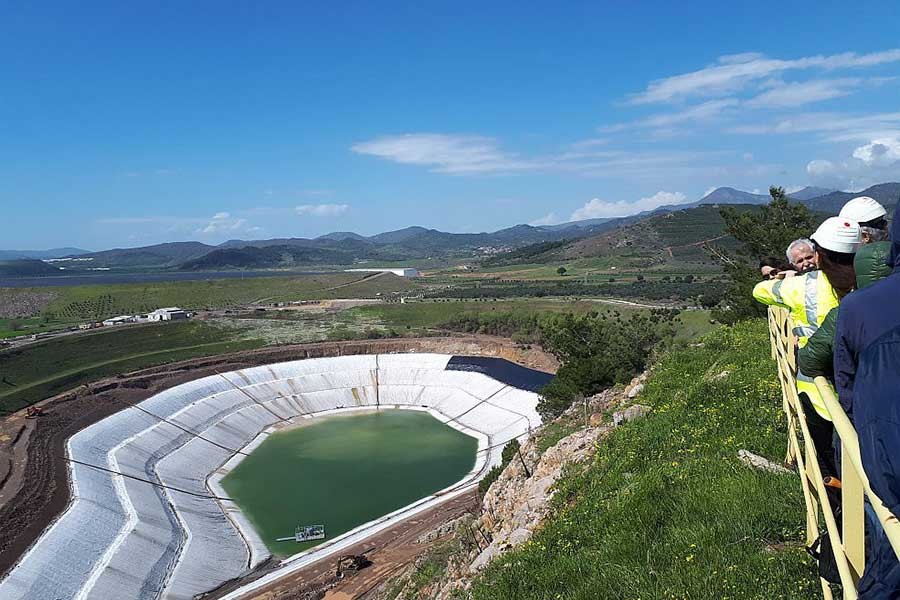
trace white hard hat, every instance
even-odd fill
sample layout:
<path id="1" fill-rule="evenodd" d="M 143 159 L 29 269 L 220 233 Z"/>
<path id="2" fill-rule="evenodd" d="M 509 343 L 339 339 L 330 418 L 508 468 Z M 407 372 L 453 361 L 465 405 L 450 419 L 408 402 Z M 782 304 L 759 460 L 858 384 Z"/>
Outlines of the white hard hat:
<path id="1" fill-rule="evenodd" d="M 820 247 L 839 253 L 855 253 L 861 244 L 861 237 L 859 225 L 850 219 L 842 217 L 830 217 L 822 223 L 812 236 L 813 241 Z"/>
<path id="2" fill-rule="evenodd" d="M 872 198 L 867 196 L 861 196 L 852 199 L 843 206 L 839 214 L 840 217 L 852 220 L 858 223 L 864 223 L 885 217 L 887 213 L 884 207 L 878 202 Z"/>

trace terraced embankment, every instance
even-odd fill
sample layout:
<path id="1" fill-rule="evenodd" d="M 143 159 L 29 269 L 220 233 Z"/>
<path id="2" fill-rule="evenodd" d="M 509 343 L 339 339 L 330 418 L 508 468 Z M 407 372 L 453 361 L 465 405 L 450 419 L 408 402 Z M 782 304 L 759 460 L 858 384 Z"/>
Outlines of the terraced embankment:
<path id="1" fill-rule="evenodd" d="M 521 435 L 537 424 L 533 409 L 536 397 L 485 375 L 448 367 L 449 356 L 428 359 L 406 355 L 333 358 L 344 365 L 332 375 L 303 371 L 318 363 L 320 368 L 330 360 L 302 361 L 243 370 L 235 374 L 215 374 L 157 394 L 141 405 L 144 410 L 124 410 L 73 437 L 67 445 L 72 457 L 89 465 L 109 465 L 125 477 L 76 463 L 72 468 L 76 486 L 76 501 L 6 581 L 4 593 L 25 594 L 51 593 L 53 597 L 110 597 L 157 597 L 161 590 L 169 597 L 187 597 L 247 571 L 266 556 L 250 530 L 226 518 L 205 485 L 206 477 L 260 431 L 279 421 L 351 406 L 393 405 L 430 406 L 455 426 L 482 433 L 483 454 L 468 480 L 473 481 L 496 457 L 488 438 L 504 433 Z M 68 499 L 59 489 L 66 472 L 53 449 L 34 445 L 42 450 L 25 464 L 53 464 L 52 477 L 43 481 L 27 468 L 20 478 L 19 490 L 0 511 L 4 531 L 17 531 L 14 521 L 45 524 L 55 501 Z M 179 376 L 162 369 L 120 382 L 108 381 L 80 399 L 85 407 L 94 406 L 94 414 L 112 411 L 116 404 L 152 395 L 155 375 Z M 79 400 L 77 393 L 51 404 L 52 411 L 29 436 L 59 443 L 59 433 L 47 437 L 45 430 L 56 419 L 70 417 L 65 425 L 73 429 L 80 423 L 59 406 Z M 340 354 L 386 343 L 307 347 L 306 354 Z M 185 370 L 195 377 L 204 370 L 223 371 L 232 366 L 221 360 L 195 361 Z M 29 507 L 28 497 L 37 501 L 51 497 L 34 520 L 14 510 Z M 396 350 L 435 345 L 436 340 L 402 340 L 390 345 Z M 447 378 L 440 394 L 432 395 L 419 377 L 425 371 L 429 382 Z M 29 540 L 21 534 L 3 549 L 6 561 Z M 258 352 L 255 360 L 276 359 L 288 349 Z M 479 345 L 476 341 L 444 340 L 444 345 Z M 516 353 L 497 344 L 486 353 Z M 246 355 L 231 357 L 234 363 L 252 359 Z M 141 479 L 171 486 L 166 491 Z M 522 403 L 522 413 L 512 408 Z"/>

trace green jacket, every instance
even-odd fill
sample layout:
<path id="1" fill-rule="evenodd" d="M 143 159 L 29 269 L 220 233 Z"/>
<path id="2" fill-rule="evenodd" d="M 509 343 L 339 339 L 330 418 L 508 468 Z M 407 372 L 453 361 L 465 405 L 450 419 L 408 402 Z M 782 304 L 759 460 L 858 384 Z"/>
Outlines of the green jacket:
<path id="1" fill-rule="evenodd" d="M 804 374 L 810 377 L 824 376 L 833 381 L 833 356 L 834 338 L 839 307 L 831 310 L 817 330 L 809 339 L 806 345 L 798 352 L 798 369 Z M 892 269 L 887 263 L 892 243 L 885 241 L 863 245 L 857 253 L 854 260 L 854 266 L 857 282 L 857 289 L 861 289 L 889 275 Z"/>

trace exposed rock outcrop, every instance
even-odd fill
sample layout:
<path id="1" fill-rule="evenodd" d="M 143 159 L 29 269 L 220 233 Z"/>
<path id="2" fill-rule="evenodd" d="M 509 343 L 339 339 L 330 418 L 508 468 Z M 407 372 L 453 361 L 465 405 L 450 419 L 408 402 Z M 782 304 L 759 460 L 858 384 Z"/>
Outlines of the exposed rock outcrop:
<path id="1" fill-rule="evenodd" d="M 579 428 L 540 454 L 538 446 L 540 438 L 531 439 L 510 462 L 484 496 L 481 515 L 473 521 L 458 528 L 457 536 L 469 542 L 460 546 L 466 549 L 451 557 L 443 578 L 414 595 L 397 597 L 448 600 L 457 597 L 453 593 L 470 588 L 473 577 L 490 562 L 508 550 L 528 541 L 550 514 L 556 483 L 569 467 L 589 460 L 598 446 L 610 431 L 621 424 L 644 416 L 651 409 L 642 405 L 633 405 L 613 413 L 612 421 L 603 416 L 622 407 L 641 393 L 647 373 L 635 378 L 625 389 L 609 389 L 586 399 L 584 404 L 572 407 L 559 421 Z"/>

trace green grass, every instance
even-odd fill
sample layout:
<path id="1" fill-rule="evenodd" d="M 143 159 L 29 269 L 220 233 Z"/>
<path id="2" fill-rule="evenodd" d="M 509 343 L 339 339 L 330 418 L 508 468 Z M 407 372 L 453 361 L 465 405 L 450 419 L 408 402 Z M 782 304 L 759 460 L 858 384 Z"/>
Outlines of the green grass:
<path id="1" fill-rule="evenodd" d="M 584 425 L 583 420 L 564 420 L 558 419 L 547 424 L 541 431 L 537 440 L 537 445 L 538 451 L 542 454 L 561 440 L 574 432 Z"/>
<path id="2" fill-rule="evenodd" d="M 391 275 L 372 277 L 362 273 L 330 273 L 330 274 L 237 279 L 223 279 L 200 281 L 181 281 L 123 284 L 84 285 L 53 288 L 54 297 L 41 314 L 53 320 L 65 323 L 99 320 L 115 315 L 144 313 L 164 306 L 178 306 L 191 310 L 231 308 L 256 302 L 267 302 L 340 298 L 372 297 L 415 288 L 417 284 L 409 280 Z M 34 295 L 39 289 L 22 288 L 14 290 L 6 290 L 2 301 L 12 304 L 16 302 L 16 296 Z"/>
<path id="3" fill-rule="evenodd" d="M 744 448 L 778 461 L 785 453 L 786 435 L 779 390 L 770 358 L 765 324 L 758 321 L 720 329 L 705 337 L 702 346 L 673 351 L 655 369 L 639 401 L 654 408 L 650 416 L 616 429 L 600 447 L 594 461 L 580 473 L 572 469 L 560 482 L 554 499 L 555 513 L 530 542 L 494 561 L 474 585 L 471 595 L 474 599 L 531 599 L 594 600 L 603 598 L 756 599 L 815 597 L 818 587 L 813 564 L 802 548 L 805 503 L 796 476 L 764 473 L 746 468 L 738 461 L 737 451 Z"/>
<path id="4" fill-rule="evenodd" d="M 67 327 L 70 324 L 50 320 L 39 317 L 29 317 L 31 318 L 7 319 L 0 319 L 0 339 L 48 332 Z"/>
<path id="5" fill-rule="evenodd" d="M 234 331 L 201 322 L 182 322 L 124 327 L 95 333 L 78 334 L 38 343 L 0 353 L 0 413 L 10 412 L 66 390 L 104 377 L 174 361 L 258 347 L 260 342 L 253 339 L 241 339 Z"/>
<path id="6" fill-rule="evenodd" d="M 602 310 L 604 306 L 588 302 L 560 300 L 501 300 L 495 301 L 410 302 L 405 304 L 389 304 L 362 306 L 345 311 L 340 315 L 347 320 L 363 320 L 375 322 L 384 326 L 398 329 L 411 328 L 433 328 L 462 313 L 478 313 L 519 311 L 532 313 L 537 312 L 586 312 L 590 310 Z"/>
<path id="7" fill-rule="evenodd" d="M 649 312 L 647 309 L 625 305 L 612 305 L 601 302 L 558 299 L 522 299 L 518 300 L 433 302 L 411 302 L 404 304 L 386 304 L 357 307 L 339 313 L 338 319 L 346 323 L 363 323 L 369 326 L 405 333 L 422 333 L 438 329 L 452 318 L 462 314 L 483 314 L 516 312 L 526 314 L 553 312 L 569 312 L 582 313 L 593 311 L 612 313 L 617 312 L 627 317 L 632 314 Z M 681 311 L 675 323 L 677 341 L 686 341 L 694 339 L 714 329 L 716 325 L 710 322 L 710 311 Z"/>

